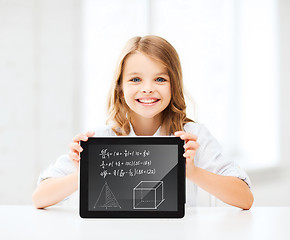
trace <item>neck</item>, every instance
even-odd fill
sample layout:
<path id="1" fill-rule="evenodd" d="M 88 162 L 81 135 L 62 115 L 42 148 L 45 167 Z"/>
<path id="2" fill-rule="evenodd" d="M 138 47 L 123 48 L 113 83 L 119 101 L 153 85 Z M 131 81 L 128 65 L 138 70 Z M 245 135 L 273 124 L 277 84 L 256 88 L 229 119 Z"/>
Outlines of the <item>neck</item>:
<path id="1" fill-rule="evenodd" d="M 138 136 L 152 136 L 157 131 L 161 124 L 161 114 L 159 117 L 159 115 L 153 118 L 149 118 L 151 119 L 141 117 L 141 116 L 136 115 L 131 117 L 131 123 L 135 133 Z"/>

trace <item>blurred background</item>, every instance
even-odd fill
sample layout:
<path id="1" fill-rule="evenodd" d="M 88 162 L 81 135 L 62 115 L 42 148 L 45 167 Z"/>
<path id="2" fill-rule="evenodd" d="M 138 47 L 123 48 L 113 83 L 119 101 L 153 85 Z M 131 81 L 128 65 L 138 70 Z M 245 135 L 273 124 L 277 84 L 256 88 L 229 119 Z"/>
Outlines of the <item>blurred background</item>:
<path id="1" fill-rule="evenodd" d="M 255 198 L 254 206 L 290 206 L 290 125 L 290 93 L 290 66 L 290 1 L 286 0 L 116 0 L 105 1 L 96 0 L 0 0 L 0 111 L 0 204 L 31 204 L 31 195 L 35 188 L 39 174 L 62 154 L 68 152 L 68 146 L 75 135 L 95 128 L 105 123 L 106 117 L 105 108 L 107 95 L 117 59 L 126 41 L 133 36 L 153 34 L 167 39 L 176 49 L 180 56 L 184 76 L 188 116 L 199 122 L 205 124 L 222 145 L 224 154 L 238 163 L 249 175 L 252 181 Z"/>

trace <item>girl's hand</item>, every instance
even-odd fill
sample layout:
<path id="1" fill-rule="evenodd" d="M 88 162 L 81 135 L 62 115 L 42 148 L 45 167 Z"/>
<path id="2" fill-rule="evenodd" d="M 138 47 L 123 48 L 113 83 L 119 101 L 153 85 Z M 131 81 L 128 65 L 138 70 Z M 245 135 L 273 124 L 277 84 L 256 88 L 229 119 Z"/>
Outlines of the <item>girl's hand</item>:
<path id="1" fill-rule="evenodd" d="M 80 141 L 87 141 L 89 137 L 95 136 L 94 135 L 95 133 L 90 131 L 85 134 L 81 134 L 77 135 L 73 138 L 73 144 L 72 142 L 69 146 L 70 150 L 69 156 L 70 158 L 73 162 L 77 169 L 78 169 L 79 165 L 80 157 L 79 153 L 83 151 L 82 147 L 80 145 Z"/>
<path id="2" fill-rule="evenodd" d="M 199 147 L 200 146 L 198 142 L 197 141 L 197 136 L 193 135 L 193 134 L 182 131 L 177 131 L 176 133 L 175 131 L 175 136 L 180 138 L 185 141 L 185 145 L 184 146 L 185 152 L 183 155 L 186 159 L 186 176 L 188 177 L 193 173 L 196 168 L 194 164 L 194 158 Z"/>

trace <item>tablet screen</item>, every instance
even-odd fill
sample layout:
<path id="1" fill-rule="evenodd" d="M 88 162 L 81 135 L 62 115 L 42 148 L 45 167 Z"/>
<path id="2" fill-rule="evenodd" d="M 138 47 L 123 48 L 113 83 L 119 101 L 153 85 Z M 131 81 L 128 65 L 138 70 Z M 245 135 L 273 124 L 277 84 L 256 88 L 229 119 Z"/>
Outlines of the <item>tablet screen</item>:
<path id="1" fill-rule="evenodd" d="M 144 145 L 120 144 L 116 145 L 104 144 L 88 144 L 88 211 L 177 211 L 178 205 L 178 145 Z"/>

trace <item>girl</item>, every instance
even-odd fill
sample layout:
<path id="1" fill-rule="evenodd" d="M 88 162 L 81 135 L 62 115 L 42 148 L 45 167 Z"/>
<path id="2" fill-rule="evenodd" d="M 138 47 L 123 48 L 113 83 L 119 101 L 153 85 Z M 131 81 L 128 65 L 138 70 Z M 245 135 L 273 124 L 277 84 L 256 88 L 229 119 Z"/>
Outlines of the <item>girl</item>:
<path id="1" fill-rule="evenodd" d="M 32 197 L 33 202 L 36 208 L 44 208 L 56 204 L 69 196 L 78 189 L 78 170 L 80 158 L 79 154 L 82 150 L 78 141 L 87 141 L 89 137 L 98 136 L 116 136 L 127 135 L 131 136 L 138 135 L 142 136 L 175 135 L 185 141 L 184 150 L 184 156 L 186 160 L 187 196 L 187 205 L 195 206 L 196 195 L 198 186 L 228 204 L 244 209 L 250 209 L 253 202 L 253 196 L 250 190 L 250 181 L 247 175 L 231 161 L 227 160 L 222 156 L 220 148 L 217 142 L 203 125 L 197 124 L 186 116 L 186 107 L 184 99 L 181 67 L 178 55 L 172 45 L 162 38 L 155 36 L 133 37 L 127 43 L 120 58 L 108 100 L 108 125 L 96 132 L 89 132 L 77 135 L 70 145 L 70 151 L 68 155 L 63 155 L 52 165 L 40 175 L 39 184 Z"/>

